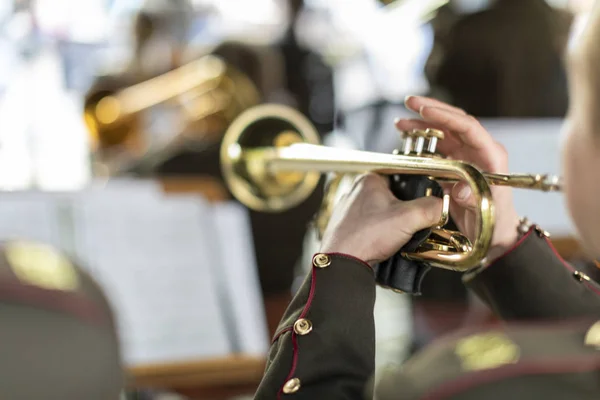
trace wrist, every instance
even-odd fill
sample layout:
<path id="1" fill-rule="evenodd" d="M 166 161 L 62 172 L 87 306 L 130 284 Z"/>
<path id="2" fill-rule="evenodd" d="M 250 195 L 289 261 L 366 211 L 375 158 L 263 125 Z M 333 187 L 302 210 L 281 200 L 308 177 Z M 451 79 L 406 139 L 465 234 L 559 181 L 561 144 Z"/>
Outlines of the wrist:
<path id="1" fill-rule="evenodd" d="M 374 263 L 368 259 L 368 254 L 362 251 L 356 246 L 350 246 L 341 244 L 333 243 L 322 245 L 319 249 L 319 253 L 327 254 L 332 255 L 340 255 L 355 259 L 356 260 L 373 267 Z"/>
<path id="2" fill-rule="evenodd" d="M 523 224 L 522 223 L 522 219 L 515 215 L 502 223 L 498 223 L 494 236 L 495 236 L 487 256 L 487 262 L 492 262 L 503 255 L 512 248 L 514 247 L 522 235 Z"/>

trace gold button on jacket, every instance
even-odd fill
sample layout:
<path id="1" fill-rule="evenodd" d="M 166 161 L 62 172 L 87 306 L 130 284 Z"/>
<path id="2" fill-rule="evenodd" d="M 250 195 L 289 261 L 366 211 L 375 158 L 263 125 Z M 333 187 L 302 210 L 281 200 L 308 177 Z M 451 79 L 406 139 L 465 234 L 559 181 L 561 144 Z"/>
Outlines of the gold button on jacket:
<path id="1" fill-rule="evenodd" d="M 313 260 L 313 264 L 315 267 L 322 268 L 328 267 L 331 263 L 331 257 L 326 254 L 318 254 L 314 256 Z"/>
<path id="2" fill-rule="evenodd" d="M 301 386 L 301 381 L 297 378 L 292 378 L 286 382 L 283 388 L 283 393 L 288 394 L 292 394 L 298 392 Z"/>
<path id="3" fill-rule="evenodd" d="M 294 332 L 299 335 L 303 336 L 308 334 L 312 331 L 313 325 L 312 327 L 312 322 L 306 319 L 303 318 L 298 320 L 294 323 Z"/>

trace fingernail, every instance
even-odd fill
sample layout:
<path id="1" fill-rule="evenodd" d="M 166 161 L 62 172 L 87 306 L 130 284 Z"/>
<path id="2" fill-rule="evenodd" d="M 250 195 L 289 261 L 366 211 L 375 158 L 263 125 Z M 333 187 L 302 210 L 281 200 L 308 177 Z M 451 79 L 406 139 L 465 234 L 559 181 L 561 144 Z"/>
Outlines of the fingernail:
<path id="1" fill-rule="evenodd" d="M 467 200 L 471 194 L 471 188 L 468 186 L 466 186 L 459 190 L 458 194 L 458 198 L 461 200 Z"/>
<path id="2" fill-rule="evenodd" d="M 423 111 L 426 107 L 427 106 L 421 106 L 419 110 L 419 114 L 422 115 Z"/>
<path id="3" fill-rule="evenodd" d="M 407 102 L 413 97 L 415 96 L 412 95 L 409 95 L 405 96 L 404 102 L 406 103 Z"/>

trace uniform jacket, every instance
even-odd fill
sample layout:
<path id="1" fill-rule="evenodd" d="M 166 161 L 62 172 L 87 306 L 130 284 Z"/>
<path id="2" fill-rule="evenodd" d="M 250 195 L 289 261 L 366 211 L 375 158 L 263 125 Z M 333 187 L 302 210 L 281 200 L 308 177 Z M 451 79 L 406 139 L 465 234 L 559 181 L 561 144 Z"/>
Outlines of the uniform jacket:
<path id="1" fill-rule="evenodd" d="M 543 0 L 497 0 L 489 9 L 462 17 L 436 44 L 437 51 L 431 56 L 439 58 L 437 71 L 431 71 L 431 84 L 434 89 L 446 92 L 451 103 L 478 117 L 564 117 L 568 106 L 568 96 L 566 74 L 562 57 L 569 35 L 572 19 L 570 14 L 553 8 Z"/>
<path id="2" fill-rule="evenodd" d="M 435 342 L 399 367 L 389 368 L 374 384 L 375 354 L 375 331 L 373 311 L 375 300 L 374 274 L 370 266 L 362 261 L 343 254 L 316 254 L 313 259 L 313 267 L 287 310 L 273 339 L 264 376 L 256 394 L 256 400 L 278 399 L 379 400 L 445 400 L 506 399 L 583 400 L 600 399 L 600 287 L 584 274 L 575 270 L 560 258 L 543 231 L 533 226 L 510 251 L 490 265 L 464 275 L 465 284 L 478 295 L 504 320 L 502 324 L 476 330 L 458 332 Z"/>

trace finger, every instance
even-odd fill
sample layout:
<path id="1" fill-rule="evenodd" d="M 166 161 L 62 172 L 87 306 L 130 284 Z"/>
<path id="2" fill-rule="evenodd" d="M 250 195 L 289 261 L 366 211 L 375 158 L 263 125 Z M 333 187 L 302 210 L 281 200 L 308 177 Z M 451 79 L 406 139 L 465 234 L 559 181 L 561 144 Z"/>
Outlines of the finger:
<path id="1" fill-rule="evenodd" d="M 437 149 L 441 153 L 445 155 L 449 155 L 459 150 L 463 146 L 463 142 L 445 128 L 439 125 L 421 120 L 422 119 L 397 119 L 395 122 L 397 129 L 401 131 L 410 131 L 415 129 L 419 129 L 421 130 L 431 128 L 440 130 L 444 132 L 444 139 L 438 142 Z"/>
<path id="2" fill-rule="evenodd" d="M 472 191 L 469 185 L 464 182 L 459 182 L 454 185 L 451 191 L 451 197 L 454 202 L 461 207 L 468 209 L 477 209 L 476 201 Z"/>
<path id="3" fill-rule="evenodd" d="M 459 108 L 435 99 L 426 97 L 418 96 L 407 96 L 405 99 L 405 105 L 408 109 L 418 113 L 420 113 L 420 110 L 424 107 L 435 107 L 442 108 L 455 113 L 462 115 L 466 115 L 465 111 Z"/>
<path id="4" fill-rule="evenodd" d="M 403 231 L 411 235 L 422 229 L 434 226 L 440 222 L 442 215 L 442 199 L 432 196 L 428 196 L 412 200 L 398 203 L 396 208 L 393 212 L 394 223 L 402 227 Z"/>
<path id="5" fill-rule="evenodd" d="M 444 133 L 449 133 L 445 127 L 428 122 L 421 119 L 413 119 L 397 118 L 394 122 L 398 130 L 403 131 L 410 131 L 416 129 L 422 130 L 430 128 L 436 129 L 444 131 Z"/>
<path id="6" fill-rule="evenodd" d="M 350 188 L 347 193 L 352 193 L 356 191 L 369 191 L 381 186 L 389 190 L 389 184 L 388 180 L 381 175 L 375 173 L 369 172 L 357 176 L 354 180 Z"/>
<path id="7" fill-rule="evenodd" d="M 453 113 L 441 108 L 431 107 L 426 107 L 421 110 L 421 115 L 425 121 L 433 123 L 445 127 L 445 129 L 457 134 L 465 145 L 477 150 L 490 149 L 495 146 L 495 142 L 492 137 L 479 123 L 476 119 L 468 115 L 460 115 Z"/>

